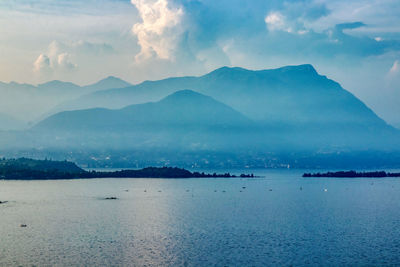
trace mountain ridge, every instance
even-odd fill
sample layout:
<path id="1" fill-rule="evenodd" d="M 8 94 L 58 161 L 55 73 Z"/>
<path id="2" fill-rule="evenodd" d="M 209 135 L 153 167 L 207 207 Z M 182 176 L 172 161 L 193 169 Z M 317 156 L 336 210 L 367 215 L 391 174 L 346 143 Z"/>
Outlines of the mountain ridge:
<path id="1" fill-rule="evenodd" d="M 318 120 L 322 122 L 325 120 L 325 115 L 334 115 L 339 110 L 342 114 L 336 116 L 337 122 L 343 119 L 350 120 L 357 120 L 363 116 L 382 124 L 382 120 L 361 101 L 348 91 L 342 88 L 340 84 L 318 73 L 312 65 L 308 64 L 294 66 L 287 66 L 275 69 L 254 71 L 236 67 L 223 67 L 201 76 L 173 77 L 156 81 L 147 81 L 128 87 L 111 90 L 102 90 L 65 103 L 53 110 L 54 113 L 64 110 L 83 109 L 92 107 L 121 108 L 128 105 L 156 101 L 176 91 L 188 89 L 210 96 L 217 100 L 234 108 L 252 119 L 273 121 L 278 122 L 287 120 L 289 123 L 297 121 Z M 355 114 L 351 109 L 355 104 L 363 114 Z M 319 114 L 325 110 L 328 114 Z"/>
<path id="2" fill-rule="evenodd" d="M 50 81 L 36 85 L 26 84 L 22 84 L 15 82 L 6 83 L 0 82 L 0 95 L 2 96 L 0 99 L 0 112 L 12 114 L 15 117 L 22 121 L 29 122 L 35 121 L 41 118 L 57 105 L 63 102 L 74 99 L 85 94 L 92 93 L 99 90 L 104 90 L 129 86 L 130 84 L 118 78 L 111 76 L 95 83 L 83 86 L 80 86 L 73 83 L 56 80 Z"/>
<path id="3" fill-rule="evenodd" d="M 90 126 L 94 119 L 100 123 L 108 121 L 107 126 L 111 130 L 115 130 L 116 125 L 125 126 L 133 122 L 143 124 L 165 125 L 174 126 L 180 124 L 186 126 L 190 124 L 200 125 L 203 123 L 212 126 L 224 125 L 245 124 L 250 124 L 251 121 L 230 107 L 223 104 L 217 101 L 212 98 L 190 90 L 183 90 L 174 93 L 157 102 L 152 102 L 132 105 L 119 109 L 96 108 L 80 110 L 60 112 L 45 119 L 34 126 L 33 130 L 42 129 L 50 131 L 59 128 L 55 125 L 50 123 L 62 117 L 62 121 L 59 125 L 63 131 L 71 130 L 70 123 L 74 120 L 84 120 L 81 118 L 86 118 L 85 122 L 85 126 Z M 78 126 L 84 124 L 78 122 Z"/>
<path id="4" fill-rule="evenodd" d="M 390 126 L 380 118 L 365 104 L 334 81 L 320 74 L 309 64 L 297 66 L 288 66 L 276 69 L 255 71 L 238 68 L 224 67 L 202 76 L 173 77 L 157 81 L 148 81 L 135 85 L 119 89 L 101 90 L 79 98 L 91 101 L 80 103 L 90 107 L 73 111 L 64 111 L 56 113 L 41 121 L 30 130 L 13 135 L 9 134 L 4 137 L 3 148 L 10 144 L 17 144 L 19 148 L 43 151 L 78 151 L 88 156 L 108 153 L 112 155 L 133 154 L 140 158 L 145 154 L 148 159 L 156 157 L 161 161 L 187 154 L 192 159 L 201 155 L 208 159 L 225 159 L 229 162 L 245 162 L 250 159 L 265 163 L 269 166 L 276 166 L 274 160 L 280 155 L 279 162 L 290 157 L 292 165 L 298 162 L 312 162 L 307 158 L 313 158 L 316 165 L 319 157 L 325 161 L 334 158 L 341 158 L 344 153 L 356 158 L 349 159 L 356 162 L 359 156 L 370 163 L 374 161 L 373 155 L 384 155 L 392 157 L 390 153 L 400 153 L 400 131 Z"/>

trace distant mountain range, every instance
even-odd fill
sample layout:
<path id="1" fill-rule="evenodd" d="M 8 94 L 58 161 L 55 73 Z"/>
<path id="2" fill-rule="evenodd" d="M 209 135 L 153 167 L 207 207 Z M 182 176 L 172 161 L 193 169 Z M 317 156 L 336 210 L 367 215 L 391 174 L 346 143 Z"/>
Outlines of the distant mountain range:
<path id="1" fill-rule="evenodd" d="M 214 149 L 232 145 L 235 141 L 232 137 L 240 138 L 239 133 L 248 132 L 256 128 L 256 124 L 245 116 L 226 105 L 217 101 L 212 98 L 190 90 L 183 90 L 174 93 L 157 102 L 131 105 L 121 109 L 113 110 L 101 108 L 60 112 L 42 121 L 32 128 L 31 132 L 36 133 L 54 145 L 71 146 L 75 144 L 84 144 L 92 149 L 100 147 L 113 148 L 137 148 L 200 149 Z M 239 144 L 248 143 L 244 141 L 235 143 Z"/>
<path id="2" fill-rule="evenodd" d="M 373 156 L 382 153 L 400 153 L 400 131 L 387 124 L 362 102 L 335 82 L 321 75 L 310 65 L 298 65 L 269 70 L 253 71 L 240 68 L 223 67 L 200 77 L 181 77 L 155 81 L 148 81 L 137 85 L 129 86 L 124 82 L 115 78 L 109 78 L 97 84 L 80 89 L 88 93 L 64 102 L 53 109 L 50 116 L 37 123 L 30 130 L 14 133 L 3 133 L 2 147 L 6 150 L 34 149 L 38 151 L 61 151 L 68 153 L 74 150 L 94 158 L 101 154 L 120 155 L 125 152 L 123 158 L 129 158 L 128 154 L 147 153 L 147 158 L 166 160 L 179 159 L 185 162 L 193 161 L 196 155 L 184 160 L 186 153 L 208 156 L 203 161 L 225 161 L 241 165 L 254 161 L 279 163 L 289 161 L 293 164 L 300 161 L 298 154 L 303 158 L 315 158 L 328 154 L 338 156 L 350 153 L 349 162 L 362 159 L 368 152 L 368 162 L 373 161 Z M 64 91 L 71 85 L 63 84 L 58 90 Z M 114 88 L 118 85 L 123 88 Z"/>
<path id="3" fill-rule="evenodd" d="M 103 90 L 115 88 L 120 88 L 132 85 L 118 78 L 113 77 L 109 77 L 94 84 L 83 86 L 79 86 L 70 82 L 52 81 L 42 84 L 36 86 L 28 84 L 21 84 L 13 82 L 9 83 L 4 83 L 0 82 L 0 112 L 8 114 L 25 122 L 38 120 L 37 119 L 41 116 L 46 113 L 59 104 L 68 100 L 74 99 L 85 94 L 92 93 L 99 90 Z"/>
<path id="4" fill-rule="evenodd" d="M 242 68 L 232 68 L 224 67 L 200 77 L 184 77 L 172 78 L 156 81 L 147 81 L 140 84 L 115 90 L 104 90 L 85 95 L 74 100 L 68 101 L 56 107 L 55 111 L 82 109 L 96 107 L 113 108 L 120 108 L 133 104 L 157 101 L 176 91 L 188 89 L 210 96 L 219 101 L 232 107 L 250 118 L 268 123 L 292 123 L 305 122 L 334 123 L 341 122 L 384 125 L 384 121 L 379 118 L 359 100 L 350 93 L 342 88 L 339 84 L 318 74 L 311 65 L 300 65 L 298 66 L 289 66 L 277 69 L 256 71 L 247 70 Z"/>
<path id="5" fill-rule="evenodd" d="M 143 103 L 151 101 L 158 101 L 167 96 L 181 90 L 189 89 L 211 97 L 220 102 L 231 107 L 256 123 L 259 127 L 263 127 L 268 134 L 263 135 L 271 138 L 280 139 L 289 144 L 308 146 L 324 144 L 324 147 L 358 147 L 366 148 L 379 147 L 391 147 L 393 143 L 385 144 L 387 140 L 392 140 L 397 133 L 395 129 L 388 125 L 363 103 L 353 95 L 344 89 L 337 83 L 318 74 L 311 65 L 298 65 L 269 70 L 253 71 L 240 68 L 232 68 L 224 67 L 200 77 L 189 77 L 173 78 L 157 81 L 147 81 L 140 84 L 124 88 L 98 91 L 64 103 L 55 109 L 64 110 L 85 109 L 95 107 L 119 109 L 128 105 Z M 383 142 L 375 136 L 382 135 L 391 136 Z M 180 114 L 191 114 L 182 105 Z M 191 121 L 198 123 L 195 115 Z"/>
<path id="6" fill-rule="evenodd" d="M 141 128 L 159 129 L 183 127 L 204 128 L 213 128 L 242 127 L 247 125 L 251 125 L 251 121 L 241 114 L 228 106 L 217 101 L 212 98 L 190 90 L 183 90 L 174 93 L 155 103 L 150 103 L 131 105 L 117 110 L 113 110 L 102 108 L 60 112 L 42 121 L 32 128 L 35 130 L 57 131 L 132 131 Z"/>
<path id="7" fill-rule="evenodd" d="M 9 115 L 8 114 L 0 113 L 0 131 L 9 130 L 21 130 L 28 127 L 27 125 L 17 119 L 16 119 Z"/>

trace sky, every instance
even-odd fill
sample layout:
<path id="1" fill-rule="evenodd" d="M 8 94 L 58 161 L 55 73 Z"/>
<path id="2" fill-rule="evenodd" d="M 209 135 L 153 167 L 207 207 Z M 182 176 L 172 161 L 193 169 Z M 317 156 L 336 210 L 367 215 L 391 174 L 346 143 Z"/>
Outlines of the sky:
<path id="1" fill-rule="evenodd" d="M 0 81 L 38 84 L 51 80 L 69 81 L 82 85 L 92 83 L 111 75 L 116 76 L 133 83 L 172 76 L 201 75 L 221 66 L 238 66 L 251 69 L 265 69 L 307 63 L 312 64 L 319 73 L 337 81 L 345 88 L 361 99 L 379 115 L 389 122 L 400 125 L 400 0 L 287 0 L 130 0 L 10 0 L 0 2 Z"/>

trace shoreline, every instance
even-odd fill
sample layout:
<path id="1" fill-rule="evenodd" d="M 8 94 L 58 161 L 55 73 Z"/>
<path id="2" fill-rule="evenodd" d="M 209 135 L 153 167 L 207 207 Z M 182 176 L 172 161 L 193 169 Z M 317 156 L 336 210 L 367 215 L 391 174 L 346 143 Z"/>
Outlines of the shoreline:
<path id="1" fill-rule="evenodd" d="M 109 171 L 87 171 L 79 167 L 74 163 L 66 161 L 36 160 L 25 158 L 21 158 L 19 159 L 4 159 L 0 160 L 0 180 L 71 180 L 78 179 L 125 178 L 149 178 L 172 179 L 201 178 L 255 178 L 254 174 L 245 174 L 235 175 L 228 172 L 222 174 L 218 173 L 192 172 L 183 168 L 173 167 L 148 167 L 136 170 L 129 169 L 125 170 Z"/>
<path id="2" fill-rule="evenodd" d="M 317 173 L 304 173 L 302 177 L 305 178 L 400 178 L 400 173 L 393 173 L 384 171 L 362 172 L 357 172 L 352 170 L 350 171 L 339 171 L 335 172 Z"/>

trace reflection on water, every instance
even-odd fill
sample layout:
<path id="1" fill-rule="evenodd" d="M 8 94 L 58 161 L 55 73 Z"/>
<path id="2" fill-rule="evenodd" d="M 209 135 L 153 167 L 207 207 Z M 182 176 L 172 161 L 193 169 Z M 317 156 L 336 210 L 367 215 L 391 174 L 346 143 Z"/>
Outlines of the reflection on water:
<path id="1" fill-rule="evenodd" d="M 8 199 L 8 203 L 0 204 L 0 266 L 93 265 L 110 266 L 130 265 L 197 266 L 209 266 L 322 265 L 392 265 L 400 263 L 400 179 L 303 179 L 296 171 L 253 171 L 259 175 L 265 174 L 265 178 L 249 179 L 102 179 L 66 181 L 0 181 L 0 202 Z M 117 197 L 117 200 L 103 200 L 107 197 Z"/>

